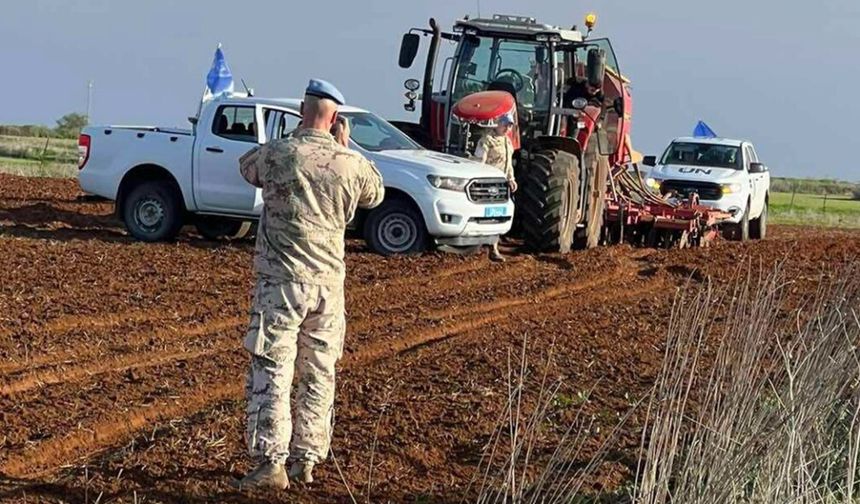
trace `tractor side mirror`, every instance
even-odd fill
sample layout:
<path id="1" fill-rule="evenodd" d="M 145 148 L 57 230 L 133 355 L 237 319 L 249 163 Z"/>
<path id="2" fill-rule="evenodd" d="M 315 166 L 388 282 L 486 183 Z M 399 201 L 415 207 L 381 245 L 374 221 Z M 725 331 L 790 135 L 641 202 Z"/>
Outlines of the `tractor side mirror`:
<path id="1" fill-rule="evenodd" d="M 657 164 L 656 156 L 650 155 L 648 156 L 644 156 L 643 159 L 642 163 L 647 166 L 655 167 Z"/>
<path id="2" fill-rule="evenodd" d="M 613 105 L 612 105 L 614 110 L 618 115 L 623 117 L 625 112 L 624 107 L 624 102 L 623 98 L 619 97 L 618 97 L 613 101 Z"/>
<path id="3" fill-rule="evenodd" d="M 402 68 L 411 68 L 417 54 L 420 43 L 420 35 L 413 33 L 405 33 L 402 39 L 399 57 L 399 66 Z"/>
<path id="4" fill-rule="evenodd" d="M 749 168 L 749 173 L 764 173 L 768 171 L 767 167 L 763 164 L 758 162 L 751 162 Z"/>
<path id="5" fill-rule="evenodd" d="M 602 88 L 605 79 L 606 59 L 606 52 L 600 49 L 595 48 L 588 51 L 587 60 L 587 67 L 586 71 L 587 75 L 587 84 L 596 88 Z"/>

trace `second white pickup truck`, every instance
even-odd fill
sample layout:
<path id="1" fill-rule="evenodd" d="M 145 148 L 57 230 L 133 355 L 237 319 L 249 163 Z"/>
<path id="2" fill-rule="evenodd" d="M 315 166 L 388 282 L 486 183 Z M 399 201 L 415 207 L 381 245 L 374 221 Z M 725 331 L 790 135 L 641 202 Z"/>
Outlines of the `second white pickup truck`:
<path id="1" fill-rule="evenodd" d="M 672 193 L 685 197 L 695 192 L 703 204 L 728 212 L 732 216 L 723 226 L 728 233 L 728 237 L 735 240 L 762 239 L 766 238 L 770 183 L 769 169 L 760 161 L 753 145 L 747 141 L 717 138 L 684 137 L 673 140 L 659 160 L 654 156 L 645 156 L 643 164 L 652 166 L 646 184 L 665 195 Z"/>
<path id="2" fill-rule="evenodd" d="M 244 234 L 262 210 L 261 192 L 243 180 L 238 168 L 238 159 L 255 145 L 286 136 L 300 123 L 300 100 L 281 100 L 234 96 L 206 102 L 192 130 L 154 127 L 113 126 L 91 126 L 84 129 L 79 139 L 79 184 L 84 192 L 115 200 L 117 213 L 133 236 L 144 241 L 172 240 L 184 224 L 193 223 L 206 238 Z M 492 243 L 511 228 L 514 207 L 502 173 L 486 165 L 423 149 L 388 122 L 371 113 L 354 107 L 341 107 L 340 112 L 351 124 L 351 146 L 376 163 L 386 187 L 386 198 L 380 206 L 357 216 L 355 224 L 373 250 L 383 254 L 413 253 L 422 251 L 433 242 L 458 248 Z"/>

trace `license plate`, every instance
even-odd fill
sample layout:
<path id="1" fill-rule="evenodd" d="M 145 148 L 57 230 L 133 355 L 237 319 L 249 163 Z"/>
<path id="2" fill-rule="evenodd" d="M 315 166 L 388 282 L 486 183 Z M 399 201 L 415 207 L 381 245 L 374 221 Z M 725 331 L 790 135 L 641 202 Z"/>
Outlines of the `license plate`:
<path id="1" fill-rule="evenodd" d="M 507 208 L 504 206 L 493 206 L 484 208 L 484 217 L 502 217 L 506 216 Z"/>

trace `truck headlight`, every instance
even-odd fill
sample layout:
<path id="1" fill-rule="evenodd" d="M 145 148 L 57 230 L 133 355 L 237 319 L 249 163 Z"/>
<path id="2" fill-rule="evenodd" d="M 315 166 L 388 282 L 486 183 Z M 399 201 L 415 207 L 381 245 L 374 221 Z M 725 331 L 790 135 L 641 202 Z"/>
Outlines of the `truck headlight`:
<path id="1" fill-rule="evenodd" d="M 427 178 L 428 182 L 434 187 L 438 189 L 443 189 L 463 192 L 470 179 L 463 178 L 442 176 L 434 175 L 428 175 Z"/>
<path id="2" fill-rule="evenodd" d="M 740 192 L 742 188 L 741 184 L 737 183 L 733 183 L 729 184 L 721 184 L 723 194 L 732 194 Z"/>
<path id="3" fill-rule="evenodd" d="M 645 181 L 646 186 L 659 192 L 661 188 L 662 180 L 650 177 L 648 177 Z"/>

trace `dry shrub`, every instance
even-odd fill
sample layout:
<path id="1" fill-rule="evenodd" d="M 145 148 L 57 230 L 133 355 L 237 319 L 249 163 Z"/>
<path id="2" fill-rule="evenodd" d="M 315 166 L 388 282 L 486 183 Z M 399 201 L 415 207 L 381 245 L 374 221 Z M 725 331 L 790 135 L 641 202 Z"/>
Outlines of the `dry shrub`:
<path id="1" fill-rule="evenodd" d="M 645 504 L 856 502 L 860 495 L 858 464 L 860 452 L 860 362 L 856 346 L 860 337 L 860 283 L 856 266 L 824 281 L 808 306 L 789 309 L 784 298 L 792 285 L 777 272 L 765 276 L 746 274 L 730 289 L 716 289 L 711 286 L 684 289 L 676 300 L 669 326 L 663 367 L 651 395 L 622 418 L 614 432 L 604 438 L 594 456 L 583 461 L 585 443 L 594 438 L 589 419 L 579 414 L 562 435 L 551 457 L 535 457 L 535 447 L 546 441 L 545 426 L 551 422 L 551 404 L 562 383 L 531 377 L 531 383 L 538 383 L 537 399 L 527 413 L 523 400 L 527 372 L 525 343 L 521 355 L 509 358 L 507 407 L 486 448 L 473 483 L 478 503 L 522 503 L 635 502 Z M 646 417 L 633 496 L 620 490 L 610 495 L 584 496 L 583 492 L 632 412 L 638 407 Z"/>
<path id="2" fill-rule="evenodd" d="M 858 494 L 858 452 L 860 448 L 860 396 L 858 390 L 860 363 L 856 346 L 859 336 L 857 267 L 823 282 L 809 306 L 792 312 L 798 317 L 790 330 L 780 317 L 789 285 L 777 271 L 765 278 L 750 278 L 738 283 L 730 298 L 729 313 L 711 358 L 702 359 L 712 330 L 716 297 L 711 287 L 678 299 L 670 324 L 663 368 L 649 406 L 636 487 L 636 501 L 649 504 L 753 502 L 757 503 L 854 502 Z"/>

